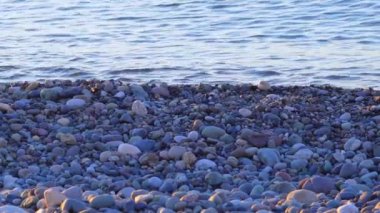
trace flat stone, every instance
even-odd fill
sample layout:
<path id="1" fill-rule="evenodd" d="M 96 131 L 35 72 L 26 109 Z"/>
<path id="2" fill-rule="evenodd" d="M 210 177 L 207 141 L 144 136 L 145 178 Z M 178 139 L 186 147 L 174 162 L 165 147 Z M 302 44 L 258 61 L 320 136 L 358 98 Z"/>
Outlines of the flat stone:
<path id="1" fill-rule="evenodd" d="M 180 159 L 185 152 L 186 152 L 186 148 L 182 146 L 173 146 L 169 149 L 168 153 L 168 157 L 172 159 Z"/>
<path id="2" fill-rule="evenodd" d="M 146 152 L 153 151 L 153 150 L 155 146 L 155 142 L 154 140 L 144 139 L 137 139 L 139 140 L 135 140 L 130 143 L 137 147 L 143 152 Z"/>
<path id="3" fill-rule="evenodd" d="M 144 103 L 139 100 L 135 100 L 132 105 L 132 112 L 138 115 L 142 116 L 146 116 L 148 113 L 147 109 Z"/>
<path id="4" fill-rule="evenodd" d="M 61 143 L 62 142 L 65 144 L 69 145 L 73 145 L 77 144 L 77 140 L 76 140 L 75 136 L 69 133 L 65 134 L 66 133 L 61 133 L 60 136 Z"/>
<path id="5" fill-rule="evenodd" d="M 359 213 L 359 209 L 352 203 L 348 203 L 348 204 L 343 205 L 339 207 L 338 206 L 337 213 Z"/>
<path id="6" fill-rule="evenodd" d="M 205 181 L 209 184 L 213 186 L 220 185 L 223 181 L 224 180 L 222 175 L 218 172 L 210 172 L 208 173 L 207 173 L 205 177 Z"/>
<path id="7" fill-rule="evenodd" d="M 115 204 L 115 200 L 113 196 L 104 194 L 105 195 L 100 195 L 94 196 L 89 199 L 89 203 L 92 208 L 98 209 L 102 208 L 113 207 Z"/>
<path id="8" fill-rule="evenodd" d="M 238 110 L 239 114 L 244 117 L 248 117 L 252 115 L 252 111 L 246 108 L 242 108 Z"/>
<path id="9" fill-rule="evenodd" d="M 60 95 L 63 91 L 64 90 L 60 87 L 56 87 L 52 88 L 45 88 L 41 89 L 40 94 L 41 99 L 56 101 L 57 100 L 60 98 Z"/>
<path id="10" fill-rule="evenodd" d="M 138 155 L 142 153 L 139 148 L 131 144 L 123 143 L 124 144 L 120 144 L 118 148 L 118 152 L 122 154 L 133 155 Z"/>
<path id="11" fill-rule="evenodd" d="M 225 134 L 226 134 L 225 130 L 219 127 L 213 126 L 206 126 L 202 131 L 202 133 L 201 133 L 203 137 L 210 138 L 218 139 Z"/>
<path id="12" fill-rule="evenodd" d="M 292 191 L 287 195 L 286 200 L 289 201 L 293 200 L 293 199 L 303 204 L 309 205 L 312 203 L 317 201 L 318 199 L 316 193 L 315 193 L 312 191 L 304 189 L 301 189 Z"/>
<path id="13" fill-rule="evenodd" d="M 74 99 L 71 99 L 66 102 L 66 106 L 67 106 L 72 109 L 76 109 L 84 107 L 86 104 L 85 100 L 77 98 L 72 98 Z"/>
<path id="14" fill-rule="evenodd" d="M 341 121 L 349 121 L 351 118 L 351 114 L 347 112 L 346 112 L 342 114 L 339 118 Z"/>
<path id="15" fill-rule="evenodd" d="M 247 141 L 250 145 L 261 148 L 267 146 L 267 145 L 269 141 L 270 135 L 265 134 L 261 133 L 255 132 L 249 129 L 243 129 L 241 132 L 241 138 Z"/>
<path id="16" fill-rule="evenodd" d="M 305 189 L 313 191 L 317 193 L 323 193 L 327 194 L 331 192 L 332 190 L 336 188 L 335 186 L 335 182 L 332 178 L 326 177 L 317 176 L 313 176 L 313 177 L 305 179 L 301 186 L 302 189 Z"/>
<path id="17" fill-rule="evenodd" d="M 4 103 L 0 103 L 0 111 L 7 112 L 13 112 L 14 111 L 9 104 Z"/>
<path id="18" fill-rule="evenodd" d="M 72 187 L 66 189 L 61 193 L 64 195 L 68 198 L 72 199 L 76 199 L 81 200 L 82 196 L 82 189 L 78 186 L 70 186 Z"/>
<path id="19" fill-rule="evenodd" d="M 207 159 L 201 159 L 197 161 L 195 165 L 196 169 L 201 170 L 205 170 L 215 168 L 217 166 L 215 162 L 211 160 Z"/>
<path id="20" fill-rule="evenodd" d="M 54 188 L 50 188 L 44 191 L 44 197 L 47 207 L 54 207 L 59 205 L 66 199 L 65 195 L 62 194 L 58 189 Z"/>
<path id="21" fill-rule="evenodd" d="M 190 139 L 192 141 L 196 141 L 199 137 L 199 133 L 196 131 L 193 131 L 189 132 L 187 136 L 189 140 Z"/>
<path id="22" fill-rule="evenodd" d="M 86 209 L 87 207 L 87 206 L 83 201 L 76 199 L 65 199 L 60 206 L 61 211 L 70 212 L 81 212 L 81 211 Z"/>
<path id="23" fill-rule="evenodd" d="M 135 84 L 134 84 L 130 86 L 134 97 L 139 100 L 144 101 L 148 99 L 149 97 L 148 93 L 144 90 L 142 86 Z"/>
<path id="24" fill-rule="evenodd" d="M 362 143 L 359 139 L 356 139 L 355 137 L 351 137 L 353 138 L 348 139 L 344 145 L 344 149 L 347 151 L 354 151 L 360 148 L 360 147 Z"/>
<path id="25" fill-rule="evenodd" d="M 294 157 L 297 159 L 303 159 L 308 160 L 312 157 L 313 153 L 312 151 L 306 148 L 303 148 L 299 150 L 294 154 Z"/>
<path id="26" fill-rule="evenodd" d="M 27 211 L 23 210 L 23 209 L 16 206 L 10 205 L 4 205 L 0 207 L 0 212 L 3 213 L 28 213 Z"/>
<path id="27" fill-rule="evenodd" d="M 268 166 L 274 166 L 276 163 L 280 162 L 280 156 L 277 150 L 276 149 L 268 148 L 260 148 L 258 152 L 258 156 L 261 162 Z"/>
<path id="28" fill-rule="evenodd" d="M 344 163 L 342 167 L 341 168 L 339 175 L 340 176 L 344 178 L 349 178 L 353 176 L 354 175 L 356 175 L 357 171 L 357 166 L 353 164 L 349 163 Z"/>

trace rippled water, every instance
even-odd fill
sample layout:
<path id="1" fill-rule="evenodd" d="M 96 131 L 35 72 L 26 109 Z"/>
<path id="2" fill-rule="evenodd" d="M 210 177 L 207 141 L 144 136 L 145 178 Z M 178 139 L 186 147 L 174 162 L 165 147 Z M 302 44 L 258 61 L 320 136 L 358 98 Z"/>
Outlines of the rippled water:
<path id="1" fill-rule="evenodd" d="M 52 0 L 0 0 L 0 81 L 19 80 L 31 80 L 53 78 L 97 78 L 101 79 L 118 78 L 134 81 L 147 81 L 157 79 L 172 83 L 227 82 L 256 82 L 261 79 L 266 79 L 275 84 L 331 84 L 348 87 L 369 86 L 380 87 L 380 0 L 258 0 L 226 0 L 190 1 L 154 0 L 77 1 L 71 0 L 60 1 Z"/>

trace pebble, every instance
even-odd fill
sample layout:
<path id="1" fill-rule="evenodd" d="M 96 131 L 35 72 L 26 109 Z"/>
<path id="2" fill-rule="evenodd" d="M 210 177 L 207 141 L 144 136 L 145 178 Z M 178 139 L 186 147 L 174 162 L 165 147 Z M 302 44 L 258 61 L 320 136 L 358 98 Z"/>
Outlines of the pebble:
<path id="1" fill-rule="evenodd" d="M 280 156 L 277 150 L 276 149 L 266 148 L 260 148 L 258 152 L 258 156 L 261 162 L 266 165 L 269 166 L 274 166 L 275 164 L 280 162 Z"/>
<path id="2" fill-rule="evenodd" d="M 105 194 L 103 195 L 98 195 L 94 196 L 89 199 L 89 203 L 92 208 L 98 209 L 102 208 L 113 207 L 115 205 L 115 201 L 113 197 L 113 196 Z"/>
<path id="3" fill-rule="evenodd" d="M 344 163 L 340 170 L 339 175 L 340 176 L 344 178 L 349 178 L 357 173 L 357 166 L 351 163 Z"/>
<path id="4" fill-rule="evenodd" d="M 4 103 L 0 103 L 0 111 L 6 112 L 10 113 L 8 112 L 13 112 L 14 111 L 9 104 Z"/>
<path id="5" fill-rule="evenodd" d="M 147 109 L 144 103 L 139 100 L 135 100 L 132 105 L 132 112 L 138 115 L 142 116 L 146 116 L 148 113 Z"/>
<path id="6" fill-rule="evenodd" d="M 301 189 L 292 191 L 287 195 L 286 200 L 289 201 L 293 200 L 293 199 L 303 204 L 309 205 L 312 203 L 317 201 L 318 200 L 317 195 L 313 192 L 309 190 L 304 189 Z"/>
<path id="7" fill-rule="evenodd" d="M 313 152 L 309 149 L 305 148 L 298 150 L 294 155 L 295 158 L 299 159 L 303 159 L 308 160 L 313 156 Z"/>
<path id="8" fill-rule="evenodd" d="M 67 133 L 68 134 L 61 133 L 59 139 L 60 137 L 61 142 L 68 145 L 73 145 L 77 144 L 77 141 L 74 135 Z"/>
<path id="9" fill-rule="evenodd" d="M 265 81 L 260 81 L 258 85 L 258 87 L 259 89 L 264 91 L 272 89 L 271 88 L 271 87 L 269 83 Z"/>
<path id="10" fill-rule="evenodd" d="M 199 137 L 199 133 L 196 131 L 193 131 L 189 132 L 187 136 L 189 140 L 190 139 L 192 141 L 197 141 Z"/>
<path id="11" fill-rule="evenodd" d="M 317 176 L 313 176 L 313 177 L 305 179 L 303 183 L 302 184 L 302 189 L 305 189 L 313 191 L 316 193 L 323 193 L 327 194 L 331 192 L 331 191 L 335 189 L 335 182 L 332 178 L 326 177 Z"/>
<path id="12" fill-rule="evenodd" d="M 200 170 L 209 169 L 215 168 L 217 166 L 216 163 L 208 159 L 201 159 L 197 161 L 195 165 L 196 169 Z"/>
<path id="13" fill-rule="evenodd" d="M 202 133 L 201 133 L 203 137 L 210 138 L 218 139 L 222 136 L 226 134 L 225 130 L 219 127 L 213 126 L 206 126 L 202 131 Z"/>
<path id="14" fill-rule="evenodd" d="M 181 146 L 173 146 L 169 149 L 168 153 L 168 157 L 172 159 L 180 159 L 186 151 L 186 148 Z"/>
<path id="15" fill-rule="evenodd" d="M 246 108 L 240 108 L 242 109 L 238 109 L 240 110 L 238 111 L 240 115 L 244 117 L 248 117 L 252 115 L 252 111 Z"/>
<path id="16" fill-rule="evenodd" d="M 61 211 L 70 212 L 80 212 L 86 209 L 87 209 L 87 205 L 83 202 L 77 199 L 65 199 L 60 206 Z"/>
<path id="17" fill-rule="evenodd" d="M 337 213 L 359 213 L 359 211 L 357 207 L 353 204 L 351 203 L 346 204 L 341 206 L 337 209 Z"/>
<path id="18" fill-rule="evenodd" d="M 4 205 L 0 207 L 0 212 L 3 213 L 27 213 L 27 211 L 23 210 L 23 209 L 16 206 L 10 205 Z"/>
<path id="19" fill-rule="evenodd" d="M 77 98 L 73 98 L 73 99 L 68 100 L 66 103 L 67 106 L 72 109 L 76 109 L 84 107 L 86 104 L 85 100 Z"/>
<path id="20" fill-rule="evenodd" d="M 123 143 L 118 146 L 118 152 L 122 154 L 132 155 L 133 156 L 138 155 L 142 153 L 139 148 L 131 144 L 129 144 Z"/>
<path id="21" fill-rule="evenodd" d="M 54 188 L 50 188 L 44 191 L 44 197 L 47 207 L 54 207 L 59 205 L 67 198 L 58 190 L 60 189 Z"/>
<path id="22" fill-rule="evenodd" d="M 208 173 L 207 173 L 205 177 L 205 181 L 212 186 L 220 185 L 223 181 L 223 176 L 218 172 L 210 172 Z"/>
<path id="23" fill-rule="evenodd" d="M 353 138 L 348 139 L 344 145 L 344 149 L 347 151 L 354 151 L 358 149 L 359 149 L 362 144 L 362 142 L 358 139 L 354 138 L 356 137 L 351 137 Z"/>

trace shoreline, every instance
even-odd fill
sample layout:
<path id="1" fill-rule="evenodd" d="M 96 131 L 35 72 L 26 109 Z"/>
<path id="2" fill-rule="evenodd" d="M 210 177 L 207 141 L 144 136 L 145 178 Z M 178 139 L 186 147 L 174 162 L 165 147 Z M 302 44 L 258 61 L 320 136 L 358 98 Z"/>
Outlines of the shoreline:
<path id="1" fill-rule="evenodd" d="M 246 84 L 182 84 L 168 85 L 164 83 L 125 84 L 120 81 L 48 80 L 43 84 L 35 82 L 0 83 L 0 169 L 1 173 L 0 212 L 45 212 L 55 210 L 59 212 L 127 212 L 140 211 L 163 212 L 199 212 L 206 213 L 231 211 L 258 212 L 298 212 L 302 209 L 324 212 L 371 212 L 380 211 L 380 200 L 377 196 L 380 192 L 380 90 L 362 88 L 350 89 L 324 85 L 298 86 L 272 86 L 262 81 L 258 85 Z"/>

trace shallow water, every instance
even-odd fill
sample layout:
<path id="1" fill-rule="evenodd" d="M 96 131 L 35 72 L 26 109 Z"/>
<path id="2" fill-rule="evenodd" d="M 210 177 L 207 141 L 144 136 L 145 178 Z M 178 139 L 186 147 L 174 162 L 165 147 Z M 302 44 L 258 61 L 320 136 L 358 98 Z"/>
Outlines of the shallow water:
<path id="1" fill-rule="evenodd" d="M 90 1 L 20 0 L 0 0 L 0 81 L 60 78 L 70 79 L 87 78 L 109 79 L 113 78 L 141 82 L 158 79 L 171 83 L 228 82 L 257 82 L 262 79 L 268 80 L 275 84 L 330 84 L 347 87 L 380 87 L 380 1 L 376 0 L 313 0 L 309 1 L 291 0 L 256 1 L 248 0 L 211 0 L 207 1 L 189 0 L 178 1 L 162 0 L 151 1 L 145 0 Z"/>

